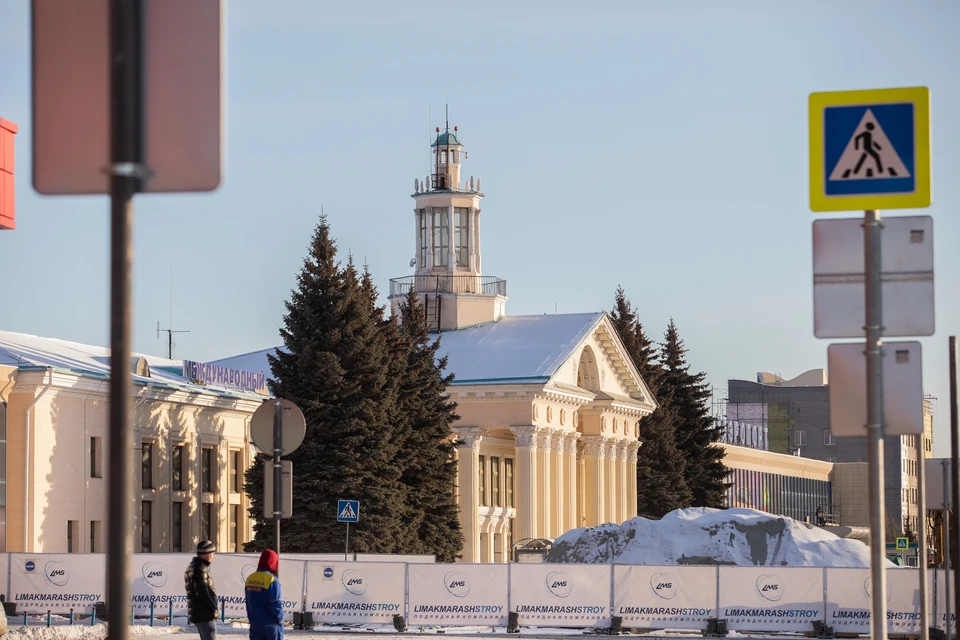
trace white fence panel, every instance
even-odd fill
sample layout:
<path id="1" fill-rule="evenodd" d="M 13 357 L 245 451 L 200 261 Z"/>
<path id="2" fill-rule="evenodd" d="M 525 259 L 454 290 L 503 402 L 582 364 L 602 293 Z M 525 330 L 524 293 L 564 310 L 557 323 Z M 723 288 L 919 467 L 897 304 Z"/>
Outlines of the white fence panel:
<path id="1" fill-rule="evenodd" d="M 404 596 L 405 574 L 406 565 L 402 563 L 365 563 L 349 562 L 327 563 L 310 561 L 306 563 L 307 579 L 306 610 L 313 612 L 314 621 L 322 622 L 390 623 L 394 614 L 404 615 Z"/>
<path id="2" fill-rule="evenodd" d="M 614 615 L 621 616 L 625 627 L 665 629 L 704 629 L 707 625 L 707 618 L 716 617 L 716 567 L 690 566 L 662 567 L 644 565 L 614 565 Z"/>
<path id="3" fill-rule="evenodd" d="M 719 618 L 726 619 L 728 629 L 735 630 L 794 632 L 811 631 L 813 621 L 822 621 L 824 617 L 823 592 L 823 569 L 807 567 L 724 567 L 719 568 L 719 595 L 720 611 Z"/>
<path id="4" fill-rule="evenodd" d="M 409 564 L 408 568 L 409 620 L 410 625 L 477 625 L 506 626 L 508 619 L 507 601 L 508 581 L 508 569 L 506 564 Z"/>
<path id="5" fill-rule="evenodd" d="M 150 601 L 154 601 L 155 615 L 166 615 L 169 611 L 169 605 L 173 604 L 173 613 L 178 616 L 185 615 L 187 608 L 184 578 L 186 568 L 192 558 L 191 554 L 135 554 L 127 567 L 131 586 L 131 597 L 136 615 L 149 613 Z"/>
<path id="6" fill-rule="evenodd" d="M 217 554 L 210 566 L 211 573 L 215 583 L 217 595 L 224 600 L 225 616 L 246 618 L 246 610 L 244 588 L 246 578 L 257 569 L 258 556 L 245 554 Z M 278 569 L 285 620 L 292 620 L 293 613 L 301 611 L 302 605 L 304 570 L 305 562 L 285 559 L 281 557 Z M 185 572 L 189 558 L 182 568 Z"/>
<path id="7" fill-rule="evenodd" d="M 516 563 L 510 565 L 510 608 L 518 613 L 520 625 L 574 627 L 607 626 L 611 625 L 611 575 L 612 569 L 610 565 L 530 564 Z"/>
<path id="8" fill-rule="evenodd" d="M 90 613 L 95 602 L 105 601 L 105 556 L 101 554 L 14 554 L 9 557 L 11 593 L 7 599 L 18 603 L 18 610 L 30 613 L 44 613 L 48 610 L 65 614 L 72 608 L 78 613 Z"/>

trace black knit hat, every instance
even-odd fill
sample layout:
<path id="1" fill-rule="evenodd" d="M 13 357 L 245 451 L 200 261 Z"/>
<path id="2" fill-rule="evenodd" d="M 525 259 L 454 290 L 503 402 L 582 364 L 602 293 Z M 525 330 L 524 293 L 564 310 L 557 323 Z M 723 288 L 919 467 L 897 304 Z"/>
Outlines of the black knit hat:
<path id="1" fill-rule="evenodd" d="M 197 546 L 197 554 L 205 554 L 212 553 L 216 552 L 216 546 L 213 542 L 209 540 L 205 540 L 200 542 Z"/>

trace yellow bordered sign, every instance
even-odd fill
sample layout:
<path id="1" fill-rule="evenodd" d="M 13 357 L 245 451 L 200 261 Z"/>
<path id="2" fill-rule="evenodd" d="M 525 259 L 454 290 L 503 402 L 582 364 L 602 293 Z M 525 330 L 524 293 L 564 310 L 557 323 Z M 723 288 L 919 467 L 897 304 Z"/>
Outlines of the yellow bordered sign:
<path id="1" fill-rule="evenodd" d="M 809 96 L 810 206 L 814 212 L 929 207 L 931 200 L 930 120 L 929 90 L 925 87 L 813 93 Z"/>

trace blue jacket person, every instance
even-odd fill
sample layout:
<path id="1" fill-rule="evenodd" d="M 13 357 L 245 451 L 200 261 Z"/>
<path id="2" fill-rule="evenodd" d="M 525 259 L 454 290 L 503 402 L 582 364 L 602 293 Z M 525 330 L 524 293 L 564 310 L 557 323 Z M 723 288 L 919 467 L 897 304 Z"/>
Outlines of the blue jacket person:
<path id="1" fill-rule="evenodd" d="M 248 619 L 250 623 L 250 640 L 279 640 L 283 638 L 283 615 L 281 587 L 278 577 L 278 554 L 272 550 L 268 549 L 262 552 L 258 565 L 258 570 L 250 575 L 245 581 L 245 600 Z"/>

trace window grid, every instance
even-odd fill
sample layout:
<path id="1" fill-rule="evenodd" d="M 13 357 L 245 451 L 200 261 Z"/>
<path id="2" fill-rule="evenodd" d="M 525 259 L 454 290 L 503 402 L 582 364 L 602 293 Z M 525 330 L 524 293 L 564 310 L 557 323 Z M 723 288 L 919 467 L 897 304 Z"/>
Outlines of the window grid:
<path id="1" fill-rule="evenodd" d="M 433 251 L 433 262 L 434 266 L 448 266 L 449 262 L 449 226 L 448 209 L 444 207 L 432 207 Z"/>

